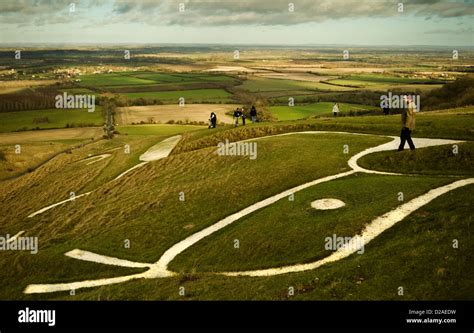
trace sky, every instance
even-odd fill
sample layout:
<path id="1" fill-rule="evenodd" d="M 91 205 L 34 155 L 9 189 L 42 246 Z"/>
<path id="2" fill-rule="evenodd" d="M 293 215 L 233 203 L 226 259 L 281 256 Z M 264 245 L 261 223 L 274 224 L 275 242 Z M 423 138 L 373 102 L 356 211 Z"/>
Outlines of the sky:
<path id="1" fill-rule="evenodd" d="M 50 43 L 83 44 L 179 44 L 183 43 L 204 44 L 333 45 L 387 46 L 394 45 L 474 46 L 474 0 L 275 0 L 102 0 L 0 0 L 0 44 Z"/>

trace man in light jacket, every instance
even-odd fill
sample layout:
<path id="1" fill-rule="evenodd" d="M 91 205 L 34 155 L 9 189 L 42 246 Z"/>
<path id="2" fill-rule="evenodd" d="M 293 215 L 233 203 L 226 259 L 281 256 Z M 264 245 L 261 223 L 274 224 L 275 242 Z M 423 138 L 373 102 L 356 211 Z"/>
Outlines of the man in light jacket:
<path id="1" fill-rule="evenodd" d="M 339 112 L 339 108 L 338 103 L 335 103 L 332 110 L 334 118 L 335 117 L 336 117 Z"/>
<path id="2" fill-rule="evenodd" d="M 412 140 L 411 135 L 412 130 L 415 128 L 415 112 L 416 106 L 411 97 L 412 96 L 404 96 L 404 99 L 407 106 L 408 107 L 404 108 L 401 114 L 402 122 L 402 128 L 400 136 L 400 143 L 398 151 L 404 151 L 405 142 L 407 142 L 411 150 L 415 150 L 415 146 Z"/>

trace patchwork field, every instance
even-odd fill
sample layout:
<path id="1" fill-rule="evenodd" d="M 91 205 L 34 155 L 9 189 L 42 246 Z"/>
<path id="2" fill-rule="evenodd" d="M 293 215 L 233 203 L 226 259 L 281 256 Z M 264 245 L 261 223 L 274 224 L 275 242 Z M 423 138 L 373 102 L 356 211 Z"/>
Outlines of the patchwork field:
<path id="1" fill-rule="evenodd" d="M 230 93 L 224 90 L 220 89 L 196 89 L 194 90 L 173 91 L 153 92 L 148 92 L 128 93 L 122 94 L 126 97 L 132 99 L 144 98 L 155 99 L 168 104 L 178 104 L 180 99 L 180 98 L 184 98 L 185 102 L 192 103 L 203 103 L 208 102 L 221 103 L 230 102 Z"/>
<path id="2" fill-rule="evenodd" d="M 37 86 L 45 86 L 52 85 L 58 82 L 59 81 L 51 80 L 14 80 L 4 81 L 0 80 L 0 94 L 12 93 L 20 91 L 25 89 L 30 88 Z"/>
<path id="3" fill-rule="evenodd" d="M 218 122 L 227 123 L 232 123 L 232 117 L 226 114 L 227 113 L 233 111 L 238 105 L 226 104 L 221 105 L 215 104 L 193 104 L 182 106 L 177 105 L 179 104 L 173 104 L 171 105 L 139 106 L 118 108 L 116 119 L 119 125 L 146 123 L 154 122 L 157 123 L 167 123 L 171 121 L 176 122 L 203 122 L 207 124 L 211 112 L 216 113 Z"/>
<path id="4" fill-rule="evenodd" d="M 353 88 L 326 84 L 318 82 L 304 81 L 295 81 L 284 79 L 271 79 L 265 78 L 255 77 L 247 80 L 239 87 L 242 89 L 248 90 L 252 92 L 259 92 L 272 91 L 301 90 L 301 89 L 317 91 L 317 90 L 328 91 L 348 91 Z"/>

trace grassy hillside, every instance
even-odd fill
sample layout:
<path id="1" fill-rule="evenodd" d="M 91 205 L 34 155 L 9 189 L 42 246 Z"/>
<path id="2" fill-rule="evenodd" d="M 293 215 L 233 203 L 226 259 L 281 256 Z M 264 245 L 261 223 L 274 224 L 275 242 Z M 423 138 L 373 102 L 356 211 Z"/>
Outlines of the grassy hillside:
<path id="1" fill-rule="evenodd" d="M 13 234 L 21 230 L 27 230 L 28 235 L 39 235 L 43 250 L 33 257 L 24 253 L 12 253 L 1 265 L 8 265 L 13 260 L 21 260 L 28 264 L 42 267 L 42 273 L 34 276 L 25 277 L 22 284 L 40 280 L 47 276 L 49 280 L 62 278 L 64 270 L 52 269 L 48 263 L 52 254 L 61 255 L 65 249 L 78 247 L 100 253 L 136 260 L 154 261 L 168 247 L 184 237 L 247 205 L 294 185 L 347 168 L 345 162 L 349 157 L 341 151 L 341 143 L 352 139 L 351 146 L 354 152 L 387 140 L 381 138 L 359 137 L 355 141 L 351 137 L 335 135 L 331 138 L 313 138 L 304 137 L 267 139 L 258 143 L 258 159 L 254 161 L 244 157 L 221 157 L 216 155 L 214 148 L 178 155 L 168 159 L 150 164 L 113 183 L 106 184 L 88 196 L 56 208 L 30 219 L 25 218 L 28 213 L 68 195 L 70 190 L 83 188 L 86 180 L 97 176 L 103 164 L 112 162 L 104 160 L 89 166 L 91 170 L 70 177 L 74 167 L 55 164 L 55 170 L 39 170 L 14 187 L 10 185 L 10 189 L 2 201 L 2 210 L 12 212 L 2 217 L 1 232 Z M 21 288 L 17 277 L 22 274 L 22 267 L 5 272 L 4 281 L 10 297 L 19 297 Z M 304 163 L 325 149 L 332 153 L 332 158 L 325 160 L 325 165 L 318 163 Z M 31 185 L 35 178 L 37 183 L 48 181 L 52 186 L 42 188 Z M 216 210 L 213 204 L 225 201 L 235 203 Z M 134 245 L 129 249 L 122 248 L 125 237 Z M 178 200 L 178 194 L 182 190 L 186 195 L 185 203 Z M 24 216 L 14 213 L 19 207 L 25 212 Z M 291 163 L 277 164 L 282 158 Z M 71 179 L 66 185 L 60 179 Z M 89 264 L 92 273 L 95 264 Z M 2 294 L 2 298 L 9 298 L 8 294 Z M 267 173 L 271 165 L 272 173 Z"/>
<path id="2" fill-rule="evenodd" d="M 269 107 L 269 111 L 280 121 L 303 119 L 313 116 L 332 116 L 332 108 L 335 103 L 327 102 L 319 102 L 321 103 L 305 104 L 299 104 L 291 107 L 289 106 L 275 106 Z M 339 103 L 339 111 L 344 112 L 366 110 L 371 110 L 376 109 L 376 107 L 365 105 L 353 104 Z"/>
<path id="3" fill-rule="evenodd" d="M 253 214 L 210 236 L 183 252 L 171 264 L 171 269 L 181 272 L 195 272 L 234 271 L 269 268 L 315 261 L 327 256 L 332 252 L 325 249 L 325 238 L 335 234 L 339 237 L 350 237 L 359 233 L 368 222 L 400 205 L 397 194 L 402 191 L 406 201 L 422 194 L 433 188 L 453 181 L 449 178 L 399 177 L 356 175 L 316 186 L 296 193 L 294 201 L 282 200 Z M 312 201 L 325 198 L 337 198 L 347 205 L 340 209 L 325 211 L 317 211 L 310 206 Z M 239 240 L 240 246 L 237 250 L 234 246 L 234 239 Z"/>
<path id="4" fill-rule="evenodd" d="M 86 109 L 57 109 L 37 110 L 21 111 L 4 113 L 0 113 L 0 132 L 8 132 L 24 130 L 41 129 L 47 129 L 73 127 L 81 127 L 102 126 L 103 122 L 102 108 L 100 106 L 96 106 L 94 112 L 90 112 Z"/>
<path id="5" fill-rule="evenodd" d="M 234 141 L 280 133 L 311 130 L 356 132 L 363 133 L 385 135 L 399 136 L 401 128 L 401 115 L 391 115 L 389 116 L 369 116 L 353 117 L 325 118 L 277 122 L 279 123 L 258 123 L 236 128 L 222 127 L 216 130 L 193 133 L 185 136 L 183 141 L 176 149 L 174 153 L 192 150 L 215 145 L 226 138 Z M 416 128 L 413 132 L 413 137 L 440 138 L 467 140 L 474 140 L 474 106 L 432 112 L 423 112 L 416 114 Z"/>

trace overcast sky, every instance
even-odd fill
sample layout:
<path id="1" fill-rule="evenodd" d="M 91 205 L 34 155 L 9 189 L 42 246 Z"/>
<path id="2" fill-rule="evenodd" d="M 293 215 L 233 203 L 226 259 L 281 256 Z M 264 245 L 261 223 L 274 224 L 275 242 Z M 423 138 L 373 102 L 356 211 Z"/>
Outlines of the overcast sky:
<path id="1" fill-rule="evenodd" d="M 420 45 L 473 46 L 474 26 L 474 0 L 292 0 L 288 1 L 276 0 L 165 0 L 159 1 L 101 0 L 0 0 L 0 43 L 154 43 L 278 44 L 282 45 L 295 44 L 384 45 Z M 399 1 L 404 3 L 403 12 L 399 12 Z"/>

